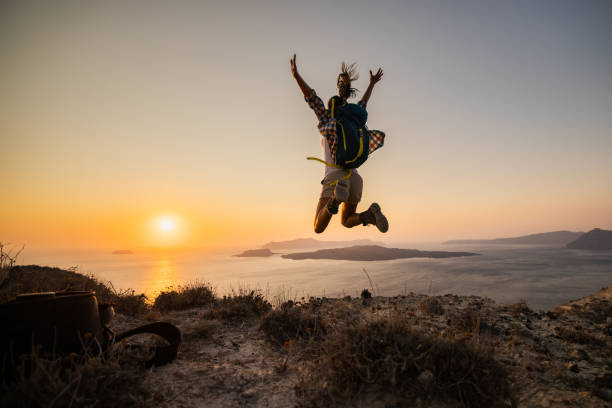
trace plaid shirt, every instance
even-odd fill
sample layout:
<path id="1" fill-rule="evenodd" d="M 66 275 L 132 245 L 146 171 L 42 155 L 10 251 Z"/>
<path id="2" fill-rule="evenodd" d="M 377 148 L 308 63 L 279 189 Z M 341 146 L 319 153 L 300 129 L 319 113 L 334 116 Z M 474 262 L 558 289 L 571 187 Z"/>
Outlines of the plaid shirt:
<path id="1" fill-rule="evenodd" d="M 329 113 L 320 97 L 317 96 L 315 91 L 312 88 L 310 97 L 305 97 L 306 102 L 315 113 L 319 121 L 318 128 L 319 132 L 325 137 L 329 146 L 331 155 L 335 162 L 338 139 L 336 128 L 337 119 L 331 118 Z M 385 133 L 378 130 L 368 130 L 369 142 L 369 154 L 382 147 L 384 143 Z M 359 100 L 358 104 L 365 109 L 365 103 Z"/>

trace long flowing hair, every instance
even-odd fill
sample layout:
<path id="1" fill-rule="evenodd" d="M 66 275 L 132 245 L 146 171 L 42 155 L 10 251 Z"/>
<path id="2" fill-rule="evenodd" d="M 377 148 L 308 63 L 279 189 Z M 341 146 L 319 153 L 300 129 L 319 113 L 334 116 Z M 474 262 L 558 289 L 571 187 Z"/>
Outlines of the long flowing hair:
<path id="1" fill-rule="evenodd" d="M 359 79 L 358 68 L 355 62 L 348 65 L 342 60 L 341 68 L 341 72 L 338 77 L 343 76 L 348 80 L 348 84 L 347 97 L 354 97 L 358 91 L 356 88 L 351 87 L 352 82 Z"/>

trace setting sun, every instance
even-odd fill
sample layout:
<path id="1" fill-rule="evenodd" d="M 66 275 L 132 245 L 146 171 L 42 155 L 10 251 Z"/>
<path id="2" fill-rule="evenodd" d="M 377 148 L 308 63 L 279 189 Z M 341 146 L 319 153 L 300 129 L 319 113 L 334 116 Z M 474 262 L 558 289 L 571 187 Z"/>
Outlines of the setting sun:
<path id="1" fill-rule="evenodd" d="M 185 243 L 186 235 L 186 228 L 184 218 L 175 214 L 163 214 L 152 217 L 148 228 L 149 232 L 148 234 L 150 243 L 154 246 L 161 247 L 174 247 L 182 245 Z"/>
<path id="2" fill-rule="evenodd" d="M 158 226 L 161 231 L 168 232 L 173 231 L 176 227 L 176 221 L 170 218 L 163 218 L 159 220 L 158 225 Z"/>

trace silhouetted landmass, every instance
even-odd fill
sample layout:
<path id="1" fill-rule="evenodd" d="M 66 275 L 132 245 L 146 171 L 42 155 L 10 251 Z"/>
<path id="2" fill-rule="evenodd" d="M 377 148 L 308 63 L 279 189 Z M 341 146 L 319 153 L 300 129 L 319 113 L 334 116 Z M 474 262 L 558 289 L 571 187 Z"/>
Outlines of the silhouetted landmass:
<path id="1" fill-rule="evenodd" d="M 584 234 L 574 241 L 567 244 L 567 248 L 574 249 L 608 250 L 612 250 L 612 231 L 596 228 Z"/>
<path id="2" fill-rule="evenodd" d="M 284 249 L 312 249 L 337 248 L 358 245 L 367 245 L 382 244 L 380 243 L 365 239 L 361 240 L 341 241 L 323 241 L 310 238 L 301 238 L 292 240 L 276 242 L 269 242 L 261 247 L 273 250 Z"/>
<path id="3" fill-rule="evenodd" d="M 111 253 L 114 255 L 127 255 L 132 254 L 134 253 L 130 250 L 116 250 Z"/>
<path id="4" fill-rule="evenodd" d="M 239 254 L 233 255 L 236 257 L 268 257 L 274 254 L 273 252 L 272 252 L 268 249 L 255 249 L 251 250 L 247 250 Z"/>
<path id="5" fill-rule="evenodd" d="M 537 245 L 565 245 L 575 240 L 581 236 L 584 232 L 558 231 L 534 234 L 524 236 L 504 238 L 467 240 L 450 240 L 442 243 L 445 244 L 514 244 Z"/>
<path id="6" fill-rule="evenodd" d="M 343 248 L 326 249 L 310 252 L 294 253 L 282 255 L 283 258 L 298 260 L 305 259 L 324 259 L 341 260 L 372 261 L 387 260 L 407 258 L 445 258 L 479 255 L 475 253 L 464 252 L 428 251 L 422 251 L 413 249 L 388 248 L 375 245 L 363 245 L 361 246 L 354 246 Z"/>

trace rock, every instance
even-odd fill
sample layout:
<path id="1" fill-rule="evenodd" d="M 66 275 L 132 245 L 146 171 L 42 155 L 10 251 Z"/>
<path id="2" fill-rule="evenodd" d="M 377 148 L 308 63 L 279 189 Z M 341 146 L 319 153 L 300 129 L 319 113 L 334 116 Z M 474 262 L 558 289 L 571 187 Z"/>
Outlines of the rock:
<path id="1" fill-rule="evenodd" d="M 526 364 L 525 368 L 530 371 L 544 372 L 544 368 L 541 365 L 536 362 L 532 361 L 530 361 Z"/>
<path id="2" fill-rule="evenodd" d="M 434 377 L 432 372 L 428 370 L 424 370 L 426 371 L 421 372 L 418 377 L 418 381 L 426 388 L 427 388 L 432 384 Z"/>
<path id="3" fill-rule="evenodd" d="M 242 397 L 247 398 L 251 398 L 255 396 L 256 396 L 257 392 L 258 391 L 254 388 L 252 388 L 247 390 L 242 393 Z"/>
<path id="4" fill-rule="evenodd" d="M 573 360 L 584 360 L 589 361 L 590 357 L 587 352 L 582 349 L 578 348 L 574 348 L 574 350 L 569 354 L 569 358 Z"/>
<path id="5" fill-rule="evenodd" d="M 579 371 L 578 365 L 574 362 L 568 362 L 568 364 L 567 366 L 569 370 L 573 372 L 578 373 Z"/>

